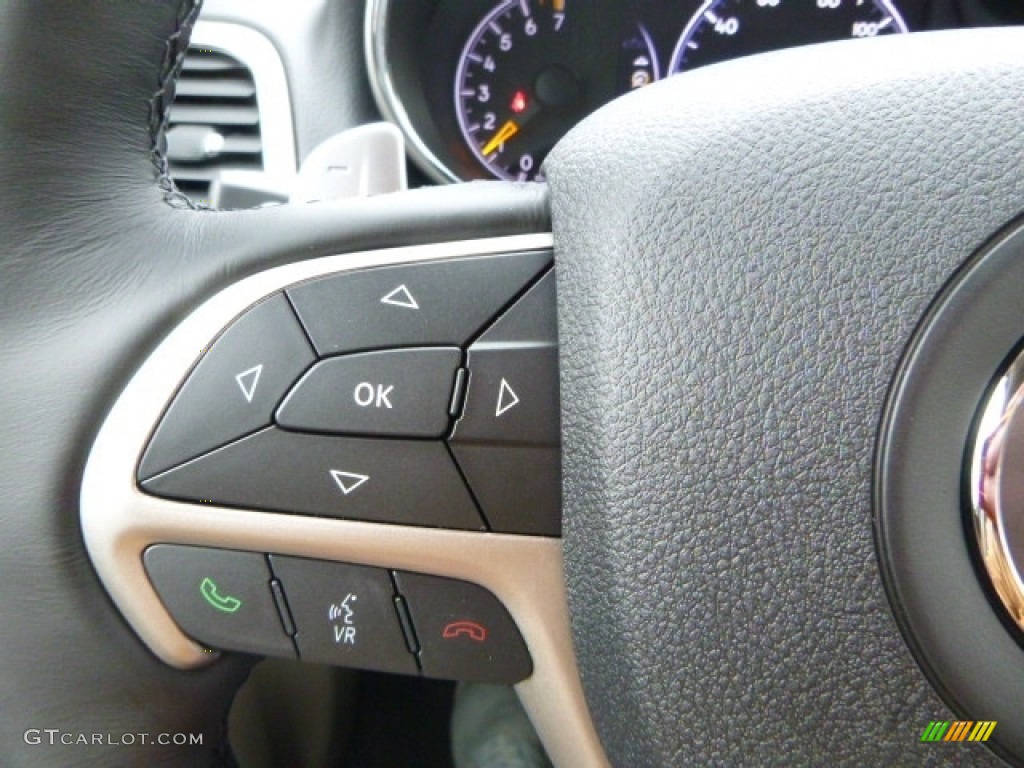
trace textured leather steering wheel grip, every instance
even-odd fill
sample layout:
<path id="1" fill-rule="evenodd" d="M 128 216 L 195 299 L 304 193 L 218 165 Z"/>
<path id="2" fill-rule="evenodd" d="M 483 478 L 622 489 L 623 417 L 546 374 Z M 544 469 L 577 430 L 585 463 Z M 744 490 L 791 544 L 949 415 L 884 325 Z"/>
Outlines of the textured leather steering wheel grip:
<path id="1" fill-rule="evenodd" d="M 571 132 L 547 160 L 557 260 L 563 419 L 564 523 L 568 592 L 582 679 L 597 729 L 615 765 L 919 764 L 1000 762 L 982 747 L 965 755 L 939 751 L 919 738 L 928 721 L 956 719 L 922 674 L 895 622 L 881 577 L 873 535 L 873 458 L 887 392 L 912 334 L 931 302 L 964 261 L 1024 208 L 1023 29 L 920 34 L 812 47 L 707 68 L 646 88 L 597 112 Z M 1022 745 L 1002 743 L 998 727 L 988 747 L 1023 755 Z M 987 719 L 984 712 L 956 712 L 966 719 Z"/>
<path id="2" fill-rule="evenodd" d="M 12 0 L 0 6 L 0 186 L 4 191 L 0 214 L 0 378 L 4 383 L 0 406 L 0 517 L 2 524 L 0 622 L 0 763 L 12 766 L 200 766 L 229 764 L 224 721 L 231 699 L 247 673 L 252 659 L 229 656 L 202 670 L 184 672 L 167 667 L 147 650 L 120 616 L 97 579 L 83 547 L 78 516 L 79 486 L 87 453 L 107 411 L 142 360 L 177 321 L 208 296 L 241 277 L 284 262 L 370 248 L 545 231 L 549 225 L 545 188 L 483 183 L 346 203 L 327 203 L 229 214 L 187 210 L 183 198 L 173 193 L 155 146 L 172 92 L 173 75 L 197 9 L 193 3 L 126 0 Z M 200 746 L 62 743 L 62 736 L 139 734 L 184 733 L 201 735 Z M 56 743 L 31 744 L 28 729 L 57 729 Z"/>

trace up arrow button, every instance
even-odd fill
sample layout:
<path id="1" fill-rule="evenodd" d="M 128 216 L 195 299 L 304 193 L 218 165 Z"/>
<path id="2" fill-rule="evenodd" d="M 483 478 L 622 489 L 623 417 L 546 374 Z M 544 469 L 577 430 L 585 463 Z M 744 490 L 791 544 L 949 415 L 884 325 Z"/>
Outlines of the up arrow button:
<path id="1" fill-rule="evenodd" d="M 381 303 L 404 308 L 416 310 L 420 308 L 416 300 L 405 284 L 402 284 L 387 294 L 381 299 Z"/>
<path id="2" fill-rule="evenodd" d="M 433 346 L 462 347 L 479 333 L 497 313 L 515 299 L 551 262 L 551 252 L 542 250 L 387 266 L 330 275 L 296 285 L 287 291 L 306 331 L 321 358 L 374 349 Z"/>

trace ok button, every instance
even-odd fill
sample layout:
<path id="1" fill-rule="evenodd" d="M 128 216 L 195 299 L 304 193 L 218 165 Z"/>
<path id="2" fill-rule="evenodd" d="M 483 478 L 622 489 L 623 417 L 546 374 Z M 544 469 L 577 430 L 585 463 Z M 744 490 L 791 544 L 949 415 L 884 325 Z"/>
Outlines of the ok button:
<path id="1" fill-rule="evenodd" d="M 462 357 L 461 349 L 450 347 L 389 350 L 348 355 L 323 360 L 308 371 L 290 391 L 276 413 L 276 423 L 283 428 L 306 432 L 374 436 L 439 438 L 447 434 L 454 383 Z"/>
<path id="2" fill-rule="evenodd" d="M 392 407 L 389 397 L 395 385 L 386 386 L 381 384 L 374 385 L 368 382 L 361 382 L 356 387 L 354 394 L 354 399 L 359 406 L 364 408 L 373 407 L 379 408 L 384 407 L 391 409 Z"/>

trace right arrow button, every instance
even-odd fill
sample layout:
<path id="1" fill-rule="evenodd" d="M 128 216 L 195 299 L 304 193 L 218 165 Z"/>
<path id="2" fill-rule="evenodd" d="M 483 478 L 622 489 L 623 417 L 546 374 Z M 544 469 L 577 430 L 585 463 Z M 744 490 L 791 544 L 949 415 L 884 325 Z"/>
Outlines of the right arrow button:
<path id="1" fill-rule="evenodd" d="M 469 383 L 464 410 L 450 439 L 451 448 L 492 529 L 503 532 L 560 535 L 560 442 L 557 334 L 555 316 L 555 273 L 549 272 L 509 309 L 468 349 Z"/>
<path id="2" fill-rule="evenodd" d="M 519 398 L 509 384 L 506 379 L 502 378 L 501 381 L 495 413 L 495 417 L 499 417 L 512 408 L 519 404 Z"/>

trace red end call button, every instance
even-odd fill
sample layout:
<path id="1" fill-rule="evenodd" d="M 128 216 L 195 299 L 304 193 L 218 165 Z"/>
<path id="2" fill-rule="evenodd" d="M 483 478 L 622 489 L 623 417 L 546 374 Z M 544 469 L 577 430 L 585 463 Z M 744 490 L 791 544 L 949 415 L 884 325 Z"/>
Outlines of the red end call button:
<path id="1" fill-rule="evenodd" d="M 532 661 L 519 631 L 503 605 L 486 589 L 466 582 L 396 571 L 395 576 L 399 592 L 405 597 L 420 646 L 420 660 L 424 676 L 429 677 L 506 684 L 516 683 L 532 674 Z"/>
<path id="2" fill-rule="evenodd" d="M 460 637 L 464 637 L 475 642 L 481 643 L 486 641 L 487 637 L 487 631 L 486 627 L 476 622 L 464 620 L 458 620 L 446 624 L 442 629 L 442 639 L 455 639 Z"/>

